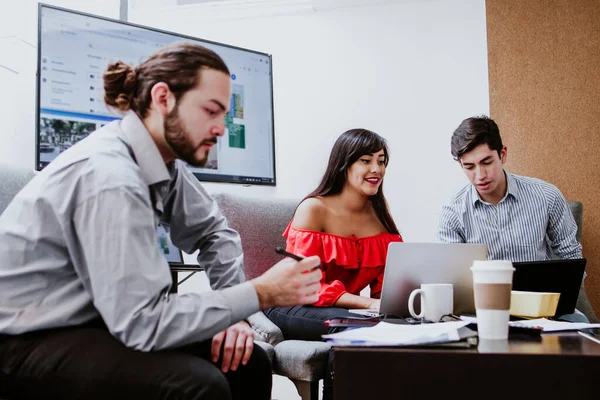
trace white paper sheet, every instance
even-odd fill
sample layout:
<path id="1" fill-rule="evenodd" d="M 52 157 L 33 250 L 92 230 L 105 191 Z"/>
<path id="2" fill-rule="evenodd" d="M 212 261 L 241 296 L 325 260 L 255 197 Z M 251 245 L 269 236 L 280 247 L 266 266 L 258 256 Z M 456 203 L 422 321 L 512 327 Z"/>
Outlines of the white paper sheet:
<path id="1" fill-rule="evenodd" d="M 542 328 L 544 332 L 566 331 L 573 330 L 579 330 L 591 328 L 600 328 L 600 324 L 580 323 L 576 323 L 561 321 L 557 321 L 549 320 L 545 318 L 541 318 L 539 319 L 526 320 L 518 321 L 511 321 L 508 325 L 515 326 L 524 326 L 528 327 L 537 326 Z"/>
<path id="2" fill-rule="evenodd" d="M 561 321 L 555 321 L 544 318 L 515 321 L 510 321 L 508 325 L 513 326 L 536 327 L 542 327 L 544 332 L 568 331 L 571 330 L 579 330 L 591 328 L 600 328 L 600 324 L 580 323 L 576 323 Z M 476 323 L 477 321 L 476 317 L 465 316 L 461 316 L 461 320 Z"/>
<path id="3" fill-rule="evenodd" d="M 374 326 L 347 330 L 333 334 L 323 335 L 332 345 L 373 346 L 392 346 L 424 344 L 456 341 L 460 340 L 458 329 L 467 325 L 469 321 L 452 321 L 454 322 L 405 325 L 381 322 Z"/>

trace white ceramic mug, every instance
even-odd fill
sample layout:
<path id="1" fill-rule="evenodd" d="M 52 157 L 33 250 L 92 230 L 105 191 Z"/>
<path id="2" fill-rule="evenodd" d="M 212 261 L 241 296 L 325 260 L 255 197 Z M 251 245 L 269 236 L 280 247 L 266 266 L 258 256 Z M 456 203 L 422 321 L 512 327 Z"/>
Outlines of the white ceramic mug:
<path id="1" fill-rule="evenodd" d="M 453 284 L 422 284 L 420 289 L 416 289 L 410 294 L 408 302 L 409 312 L 413 318 L 423 318 L 426 320 L 438 323 L 442 316 L 453 313 Z M 421 312 L 417 315 L 414 310 L 414 301 L 417 295 L 421 294 Z"/>

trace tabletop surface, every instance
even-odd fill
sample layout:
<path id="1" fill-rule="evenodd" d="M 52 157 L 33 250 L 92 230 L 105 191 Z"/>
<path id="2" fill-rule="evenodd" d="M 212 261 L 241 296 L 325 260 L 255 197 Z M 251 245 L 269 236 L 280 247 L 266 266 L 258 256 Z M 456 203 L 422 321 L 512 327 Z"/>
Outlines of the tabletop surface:
<path id="1" fill-rule="evenodd" d="M 466 343 L 460 343 L 437 345 L 401 347 L 342 347 L 338 346 L 334 348 L 336 352 L 355 352 L 359 353 L 376 352 L 388 353 L 393 352 L 432 352 L 436 353 L 443 352 L 451 352 L 489 354 L 543 354 L 547 355 L 584 356 L 600 357 L 600 345 L 574 331 L 555 333 L 547 333 L 537 337 L 533 337 L 525 335 L 515 335 L 506 340 L 479 340 L 477 346 L 466 347 Z"/>

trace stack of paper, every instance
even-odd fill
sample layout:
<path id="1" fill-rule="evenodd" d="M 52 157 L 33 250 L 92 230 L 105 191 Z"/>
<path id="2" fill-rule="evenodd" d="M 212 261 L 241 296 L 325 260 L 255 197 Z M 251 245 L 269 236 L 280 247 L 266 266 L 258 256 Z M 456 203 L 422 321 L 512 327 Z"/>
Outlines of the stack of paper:
<path id="1" fill-rule="evenodd" d="M 323 335 L 332 345 L 355 346 L 391 346 L 414 345 L 448 342 L 456 341 L 460 340 L 458 329 L 468 325 L 469 321 L 456 321 L 452 322 L 411 325 L 402 325 L 382 322 L 372 327 L 359 328 L 346 330 L 335 334 Z"/>
<path id="2" fill-rule="evenodd" d="M 545 318 L 514 321 L 509 321 L 509 326 L 522 327 L 539 327 L 545 332 L 567 331 L 572 330 L 578 330 L 594 328 L 600 328 L 600 324 L 596 323 L 595 324 L 589 323 L 576 323 L 570 322 L 549 320 Z M 464 321 L 475 323 L 477 323 L 476 317 L 464 316 L 459 317 Z"/>

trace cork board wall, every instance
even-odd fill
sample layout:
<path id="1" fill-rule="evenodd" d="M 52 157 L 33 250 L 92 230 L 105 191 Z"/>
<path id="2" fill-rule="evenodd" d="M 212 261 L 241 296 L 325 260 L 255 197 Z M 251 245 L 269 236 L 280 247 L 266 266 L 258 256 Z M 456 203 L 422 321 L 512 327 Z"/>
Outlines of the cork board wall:
<path id="1" fill-rule="evenodd" d="M 568 200 L 580 200 L 584 205 L 582 241 L 584 257 L 588 258 L 586 290 L 596 314 L 600 315 L 600 0 L 486 0 L 490 103 L 491 117 L 497 122 L 508 150 L 507 170 L 517 174 L 540 178 L 556 185 Z"/>

